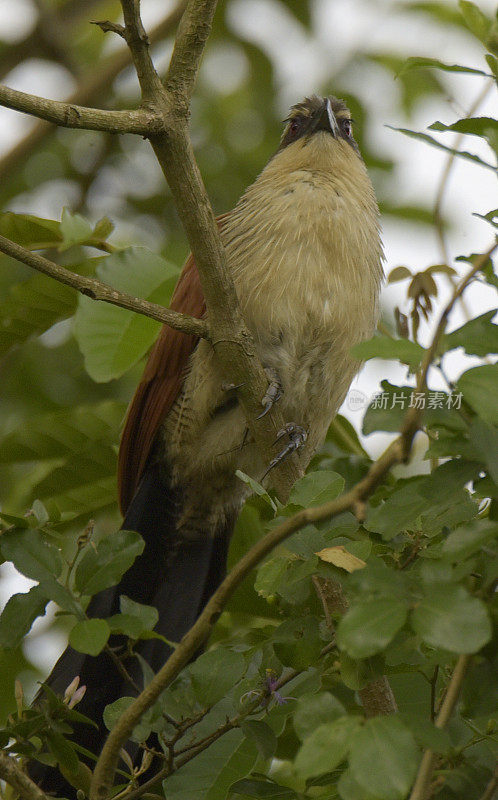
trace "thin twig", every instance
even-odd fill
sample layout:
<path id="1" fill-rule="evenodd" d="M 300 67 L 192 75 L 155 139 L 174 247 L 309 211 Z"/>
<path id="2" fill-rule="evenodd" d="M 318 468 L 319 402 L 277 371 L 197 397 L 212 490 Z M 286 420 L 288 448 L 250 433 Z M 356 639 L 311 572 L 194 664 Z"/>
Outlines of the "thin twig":
<path id="1" fill-rule="evenodd" d="M 498 788 L 498 767 L 497 767 L 494 775 L 489 782 L 483 794 L 479 800 L 491 800 L 495 797 L 495 793 Z"/>
<path id="2" fill-rule="evenodd" d="M 443 701 L 442 705 L 435 722 L 435 727 L 441 729 L 445 728 L 451 716 L 456 705 L 469 664 L 471 659 L 471 655 L 460 655 L 454 670 Z M 431 795 L 430 786 L 435 760 L 435 755 L 433 751 L 429 749 L 424 752 L 416 779 L 409 800 L 429 800 Z"/>
<path id="3" fill-rule="evenodd" d="M 176 755 L 184 755 L 174 765 L 172 757 L 167 765 L 146 782 L 136 789 L 126 794 L 126 800 L 137 800 L 183 766 L 228 732 L 238 727 L 246 718 L 259 710 L 263 700 L 268 697 L 268 692 L 264 690 L 241 712 L 228 720 L 222 725 L 202 740 L 176 752 Z M 275 684 L 273 691 L 278 691 L 303 671 L 288 669 Z M 330 652 L 331 645 L 327 645 L 320 653 L 320 657 Z"/>
<path id="4" fill-rule="evenodd" d="M 163 307 L 159 305 L 117 290 L 110 286 L 94 278 L 79 275 L 19 245 L 0 235 L 0 251 L 58 281 L 73 288 L 94 300 L 103 301 L 122 308 L 136 312 L 188 334 L 208 339 L 208 331 L 207 324 L 203 321 Z"/>
<path id="5" fill-rule="evenodd" d="M 149 50 L 149 41 L 140 17 L 140 0 L 121 0 L 121 3 L 125 25 L 124 30 L 124 35 L 131 53 L 141 90 L 143 104 L 154 103 L 157 97 L 165 97 L 164 89 L 150 57 Z"/>

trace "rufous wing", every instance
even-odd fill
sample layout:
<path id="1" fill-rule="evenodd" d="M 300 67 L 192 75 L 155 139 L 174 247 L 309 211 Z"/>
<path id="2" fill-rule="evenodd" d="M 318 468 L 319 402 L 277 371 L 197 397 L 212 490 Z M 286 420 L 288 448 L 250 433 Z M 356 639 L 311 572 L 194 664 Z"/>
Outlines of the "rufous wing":
<path id="1" fill-rule="evenodd" d="M 118 492 L 121 510 L 125 514 L 132 500 L 141 478 L 159 428 L 179 394 L 190 357 L 198 342 L 198 337 L 185 334 L 164 325 L 151 351 L 142 378 L 129 407 L 121 439 L 118 461 Z M 170 309 L 201 319 L 205 314 L 205 302 L 196 265 L 191 255 L 185 264 L 172 297 Z"/>

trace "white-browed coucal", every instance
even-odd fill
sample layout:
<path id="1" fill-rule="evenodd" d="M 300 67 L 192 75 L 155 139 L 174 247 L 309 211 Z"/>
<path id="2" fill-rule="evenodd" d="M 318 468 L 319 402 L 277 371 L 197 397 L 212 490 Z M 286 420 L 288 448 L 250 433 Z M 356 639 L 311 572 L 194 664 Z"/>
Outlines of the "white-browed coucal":
<path id="1" fill-rule="evenodd" d="M 291 109 L 278 150 L 232 211 L 219 219 L 221 235 L 243 314 L 262 364 L 279 385 L 280 406 L 286 420 L 298 424 L 308 435 L 302 447 L 305 464 L 321 444 L 359 366 L 349 353 L 352 345 L 373 335 L 378 316 L 378 296 L 383 273 L 378 209 L 372 185 L 354 139 L 350 112 L 340 99 L 311 96 Z M 224 575 L 229 541 L 238 512 L 249 490 L 235 475 L 237 468 L 259 480 L 268 468 L 268 463 L 247 434 L 245 420 L 235 391 L 225 386 L 211 344 L 164 327 L 151 353 L 128 413 L 119 454 L 120 496 L 125 528 L 140 532 L 145 540 L 145 550 L 118 585 L 94 597 L 88 609 L 90 616 L 104 617 L 117 612 L 120 594 L 159 608 L 158 633 L 178 642 L 193 623 Z M 133 692 L 104 653 L 94 659 L 67 648 L 47 682 L 61 693 L 77 674 L 88 689 L 79 709 L 101 725 L 98 733 L 87 728 L 76 735 L 84 745 L 98 753 L 103 738 L 102 711 L 106 704 Z M 170 307 L 199 318 L 206 312 L 196 264 L 190 256 L 182 271 Z M 159 639 L 140 643 L 137 649 L 156 671 L 163 663 L 169 650 Z M 47 790 L 61 791 L 54 771 L 43 776 L 42 785 Z M 128 668 L 139 682 L 140 669 L 130 664 Z M 42 777 L 34 768 L 33 777 Z"/>

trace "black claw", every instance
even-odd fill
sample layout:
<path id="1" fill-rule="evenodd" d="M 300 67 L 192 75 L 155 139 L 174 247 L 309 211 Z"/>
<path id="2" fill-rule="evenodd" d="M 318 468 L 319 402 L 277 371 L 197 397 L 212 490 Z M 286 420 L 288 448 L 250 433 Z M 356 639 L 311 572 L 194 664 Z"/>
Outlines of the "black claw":
<path id="1" fill-rule="evenodd" d="M 288 423 L 278 433 L 275 442 L 275 444 L 286 435 L 289 436 L 289 442 L 275 458 L 270 463 L 266 471 L 262 477 L 261 481 L 267 476 L 272 469 L 284 460 L 287 456 L 301 447 L 307 441 L 307 433 L 302 427 L 292 423 Z"/>
<path id="2" fill-rule="evenodd" d="M 265 407 L 261 414 L 256 417 L 257 421 L 258 420 L 264 417 L 271 409 L 272 408 L 275 401 L 272 401 L 267 399 L 265 400 L 266 396 L 266 394 L 264 398 L 263 397 L 262 403 Z"/>
<path id="3" fill-rule="evenodd" d="M 283 391 L 281 382 L 277 372 L 272 368 L 268 367 L 264 369 L 270 382 L 261 402 L 264 408 L 261 414 L 257 418 L 258 420 L 265 416 L 271 409 L 276 402 L 281 398 Z"/>

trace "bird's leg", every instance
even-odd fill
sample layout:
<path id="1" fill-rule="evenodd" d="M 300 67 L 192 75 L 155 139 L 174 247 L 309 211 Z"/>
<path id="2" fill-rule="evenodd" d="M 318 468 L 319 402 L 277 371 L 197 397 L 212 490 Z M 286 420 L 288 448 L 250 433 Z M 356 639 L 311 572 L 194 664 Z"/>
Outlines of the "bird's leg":
<path id="1" fill-rule="evenodd" d="M 302 446 L 307 441 L 307 433 L 302 427 L 297 425 L 294 423 L 287 423 L 279 432 L 275 441 L 275 443 L 279 441 L 285 436 L 289 436 L 289 442 L 274 459 L 272 459 L 266 471 L 262 477 L 261 481 L 266 477 L 271 470 L 285 459 L 290 454 Z"/>
<path id="2" fill-rule="evenodd" d="M 277 371 L 271 367 L 265 367 L 265 371 L 269 381 L 269 384 L 261 402 L 264 408 L 263 412 L 256 419 L 260 419 L 268 413 L 276 402 L 280 399 L 283 393 L 283 390 L 281 381 Z"/>

